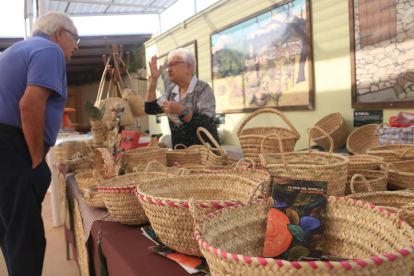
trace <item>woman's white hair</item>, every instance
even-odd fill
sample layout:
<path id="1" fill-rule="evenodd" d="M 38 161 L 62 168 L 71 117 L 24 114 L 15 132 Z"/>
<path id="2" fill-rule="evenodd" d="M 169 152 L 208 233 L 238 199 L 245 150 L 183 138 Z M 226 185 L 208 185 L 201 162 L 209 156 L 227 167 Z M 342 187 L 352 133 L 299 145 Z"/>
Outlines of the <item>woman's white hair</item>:
<path id="1" fill-rule="evenodd" d="M 173 55 L 177 55 L 181 57 L 185 62 L 190 63 L 193 65 L 193 69 L 192 73 L 193 77 L 196 73 L 196 59 L 194 53 L 187 49 L 183 48 L 179 48 L 169 52 L 168 57 L 169 60 Z"/>
<path id="2" fill-rule="evenodd" d="M 59 27 L 63 27 L 69 31 L 74 32 L 76 28 L 71 18 L 67 14 L 60 12 L 49 12 L 44 15 L 35 21 L 32 32 L 32 35 L 39 34 L 44 34 L 50 36 L 54 34 Z"/>

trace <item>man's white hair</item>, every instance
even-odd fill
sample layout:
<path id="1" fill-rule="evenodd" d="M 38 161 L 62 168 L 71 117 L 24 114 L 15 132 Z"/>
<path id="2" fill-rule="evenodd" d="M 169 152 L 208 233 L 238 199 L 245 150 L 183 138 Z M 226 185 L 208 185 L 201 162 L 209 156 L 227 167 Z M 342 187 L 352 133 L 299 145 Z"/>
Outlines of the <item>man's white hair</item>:
<path id="1" fill-rule="evenodd" d="M 58 28 L 63 26 L 65 29 L 71 32 L 75 32 L 76 28 L 71 18 L 67 14 L 60 12 L 49 12 L 44 15 L 35 21 L 32 32 L 32 35 L 39 34 L 44 34 L 50 36 L 54 34 Z"/>
<path id="2" fill-rule="evenodd" d="M 179 48 L 169 52 L 168 57 L 169 60 L 173 55 L 177 55 L 181 57 L 185 62 L 190 63 L 193 65 L 193 70 L 192 75 L 194 76 L 196 73 L 196 59 L 194 53 L 187 49 L 183 48 Z"/>

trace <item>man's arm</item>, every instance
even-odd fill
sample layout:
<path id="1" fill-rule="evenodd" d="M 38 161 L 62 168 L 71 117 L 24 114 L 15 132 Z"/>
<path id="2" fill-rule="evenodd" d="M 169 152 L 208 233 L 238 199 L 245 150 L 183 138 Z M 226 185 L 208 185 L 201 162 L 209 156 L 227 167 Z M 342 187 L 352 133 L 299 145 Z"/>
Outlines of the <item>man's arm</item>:
<path id="1" fill-rule="evenodd" d="M 32 161 L 32 168 L 34 168 L 42 161 L 44 148 L 45 113 L 46 111 L 46 102 L 52 91 L 53 90 L 44 87 L 33 85 L 28 85 L 19 104 L 22 123 L 22 127 L 26 142 L 28 146 Z"/>

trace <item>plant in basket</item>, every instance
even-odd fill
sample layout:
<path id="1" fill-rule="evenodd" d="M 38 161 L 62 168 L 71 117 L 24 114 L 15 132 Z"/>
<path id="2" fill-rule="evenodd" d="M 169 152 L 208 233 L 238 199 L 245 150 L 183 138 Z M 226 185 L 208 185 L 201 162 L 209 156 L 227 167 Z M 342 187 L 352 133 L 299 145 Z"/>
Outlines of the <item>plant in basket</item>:
<path id="1" fill-rule="evenodd" d="M 92 128 L 102 127 L 101 118 L 102 120 L 104 113 L 105 115 L 105 110 L 106 108 L 104 104 L 101 109 L 100 109 L 96 107 L 90 102 L 87 100 L 85 104 L 84 109 L 87 114 L 90 117 Z"/>

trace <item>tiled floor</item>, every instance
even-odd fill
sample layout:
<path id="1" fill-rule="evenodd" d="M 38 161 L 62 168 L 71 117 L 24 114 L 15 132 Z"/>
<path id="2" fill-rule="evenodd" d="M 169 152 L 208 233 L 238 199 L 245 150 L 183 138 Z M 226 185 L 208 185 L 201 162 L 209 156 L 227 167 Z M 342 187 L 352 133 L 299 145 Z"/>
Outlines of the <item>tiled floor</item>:
<path id="1" fill-rule="evenodd" d="M 43 210 L 42 212 L 44 223 L 47 242 L 43 272 L 42 276 L 78 276 L 79 272 L 76 263 L 72 260 L 66 261 L 66 250 L 64 238 L 64 226 L 55 228 L 53 225 L 50 193 L 48 192 L 43 203 Z M 0 276 L 8 276 L 7 270 L 1 250 L 0 251 Z M 72 258 L 72 252 L 70 257 Z"/>

